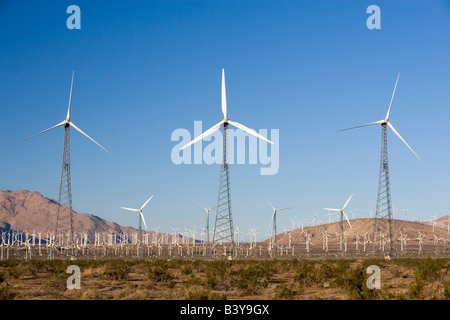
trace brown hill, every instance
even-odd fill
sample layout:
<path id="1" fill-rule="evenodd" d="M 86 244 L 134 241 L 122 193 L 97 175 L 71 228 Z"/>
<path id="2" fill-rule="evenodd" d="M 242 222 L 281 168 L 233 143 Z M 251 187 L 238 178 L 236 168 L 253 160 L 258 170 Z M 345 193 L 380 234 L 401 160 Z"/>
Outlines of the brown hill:
<path id="1" fill-rule="evenodd" d="M 12 191 L 6 190 L 0 190 L 0 230 L 12 230 L 26 232 L 40 232 L 45 233 L 53 231 L 56 213 L 59 206 L 56 201 L 50 199 L 43 196 L 37 192 L 32 192 L 25 190 Z M 90 241 L 93 240 L 95 232 L 106 233 L 113 233 L 117 234 L 124 233 L 132 234 L 138 230 L 131 227 L 125 227 L 121 226 L 116 223 L 107 221 L 99 217 L 89 214 L 79 214 L 74 212 L 73 217 L 75 233 L 83 232 L 87 232 Z"/>
<path id="2" fill-rule="evenodd" d="M 291 239 L 291 243 L 305 243 L 305 235 L 309 232 L 311 242 L 316 245 L 321 245 L 325 230 L 329 236 L 329 243 L 337 242 L 339 238 L 340 226 L 339 222 L 325 224 L 316 226 L 306 227 L 282 233 L 277 236 L 277 241 L 278 245 L 289 245 L 289 232 Z M 398 240 L 401 235 L 406 236 L 407 239 L 415 240 L 419 235 L 419 231 L 424 237 L 424 241 L 434 241 L 435 237 L 446 240 L 450 240 L 450 235 L 446 229 L 437 226 L 433 229 L 432 225 L 428 223 L 415 222 L 403 220 L 394 220 L 395 239 Z M 374 225 L 375 219 L 371 218 L 360 219 L 350 220 L 351 228 L 345 221 L 344 225 L 348 243 L 355 241 L 358 234 L 361 242 L 365 233 L 372 237 L 374 229 Z M 270 240 L 268 239 L 264 241 L 266 243 Z"/>

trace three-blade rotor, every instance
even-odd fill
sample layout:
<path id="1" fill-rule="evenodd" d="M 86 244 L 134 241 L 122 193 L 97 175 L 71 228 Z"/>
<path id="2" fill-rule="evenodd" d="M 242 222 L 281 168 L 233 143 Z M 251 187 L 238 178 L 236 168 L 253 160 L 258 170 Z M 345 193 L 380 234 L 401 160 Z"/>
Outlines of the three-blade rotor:
<path id="1" fill-rule="evenodd" d="M 104 150 L 109 153 L 111 153 L 110 152 L 84 132 L 79 128 L 70 120 L 71 116 L 71 103 L 73 86 L 74 72 L 73 70 L 71 85 L 70 91 L 68 108 L 67 115 L 65 120 L 57 124 L 30 137 L 26 139 L 25 140 L 25 141 L 58 127 L 63 126 L 70 126 L 103 149 Z"/>
<path id="2" fill-rule="evenodd" d="M 370 123 L 353 127 L 345 129 L 339 130 L 340 131 L 344 131 L 353 129 L 372 125 L 379 124 L 383 126 L 389 126 L 390 128 L 394 133 L 410 150 L 417 158 L 417 159 L 421 160 L 419 157 L 403 138 L 401 136 L 391 123 L 389 119 L 390 117 L 391 109 L 396 90 L 400 74 L 398 74 L 398 75 L 393 92 L 390 102 L 390 103 L 385 119 Z"/>
<path id="3" fill-rule="evenodd" d="M 234 126 L 252 135 L 269 143 L 274 144 L 270 140 L 251 129 L 237 122 L 228 119 L 227 110 L 226 90 L 225 81 L 225 76 L 224 69 L 222 69 L 222 77 L 221 98 L 221 102 L 222 112 L 224 117 L 222 121 L 221 121 L 203 133 L 192 140 L 187 144 L 180 149 L 182 150 L 199 141 L 210 135 L 216 131 L 220 129 L 223 124 L 229 124 Z"/>
<path id="4" fill-rule="evenodd" d="M 129 208 L 125 207 L 121 207 L 122 209 L 134 212 L 138 212 L 140 216 L 141 221 L 144 223 L 145 229 L 148 229 L 143 215 L 142 211 L 148 203 L 153 197 L 153 194 L 141 207 L 140 209 Z"/>
<path id="5" fill-rule="evenodd" d="M 342 209 L 328 208 L 323 208 L 324 210 L 333 211 L 339 212 L 343 214 L 343 215 L 346 219 L 351 229 L 351 224 L 349 220 L 347 215 L 344 210 L 348 204 L 351 199 L 353 195 L 353 193 L 348 199 L 344 205 Z"/>

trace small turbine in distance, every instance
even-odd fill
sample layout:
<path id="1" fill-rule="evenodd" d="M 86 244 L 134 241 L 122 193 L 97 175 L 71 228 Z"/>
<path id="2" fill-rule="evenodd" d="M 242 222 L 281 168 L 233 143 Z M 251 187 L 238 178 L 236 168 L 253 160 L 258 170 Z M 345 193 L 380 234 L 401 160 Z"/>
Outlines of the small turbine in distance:
<path id="1" fill-rule="evenodd" d="M 271 207 L 273 211 L 272 220 L 271 218 L 272 226 L 272 231 L 271 231 L 273 239 L 272 238 L 272 243 L 271 245 L 276 247 L 277 245 L 277 231 L 276 220 L 276 216 L 277 212 L 282 210 L 293 209 L 291 208 L 280 208 L 278 209 L 276 208 L 266 199 L 267 202 Z M 277 251 L 276 252 L 277 254 Z"/>
<path id="2" fill-rule="evenodd" d="M 143 230 L 142 229 L 141 225 L 141 221 L 144 223 L 145 229 L 148 229 L 143 215 L 142 211 L 144 208 L 153 197 L 153 194 L 141 207 L 140 209 L 136 209 L 124 207 L 121 207 L 122 209 L 130 211 L 137 212 L 139 213 L 139 231 Z"/>
<path id="3" fill-rule="evenodd" d="M 348 199 L 346 203 L 344 205 L 342 209 L 328 208 L 323 208 L 324 210 L 340 212 L 341 216 L 341 220 L 342 222 L 344 215 L 346 219 L 350 227 L 351 227 L 351 224 L 349 220 L 347 215 L 344 210 L 347 205 L 352 197 L 354 195 L 352 194 Z"/>
<path id="4" fill-rule="evenodd" d="M 344 238 L 344 234 L 343 217 L 345 216 L 346 219 L 351 229 L 351 224 L 349 220 L 347 215 L 344 210 L 345 208 L 348 204 L 353 195 L 353 193 L 348 199 L 344 205 L 342 209 L 327 208 L 323 208 L 324 210 L 335 211 L 340 212 L 340 224 L 339 222 L 340 230 L 340 244 L 342 252 L 342 253 L 345 257 L 345 249 L 343 245 Z"/>

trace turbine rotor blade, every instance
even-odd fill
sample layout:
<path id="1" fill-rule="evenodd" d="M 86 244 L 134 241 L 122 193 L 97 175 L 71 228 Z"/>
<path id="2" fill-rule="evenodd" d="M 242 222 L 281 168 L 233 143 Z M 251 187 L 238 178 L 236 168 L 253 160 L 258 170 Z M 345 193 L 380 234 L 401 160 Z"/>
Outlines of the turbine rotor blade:
<path id="1" fill-rule="evenodd" d="M 82 134 L 96 144 L 104 150 L 109 153 L 110 153 L 110 152 L 89 136 L 76 126 L 73 122 L 69 122 L 70 125 L 76 130 Z"/>
<path id="2" fill-rule="evenodd" d="M 141 219 L 144 224 L 145 229 L 148 230 L 144 217 L 141 211 L 139 209 L 138 213 L 139 211 L 140 217 Z"/>
<path id="3" fill-rule="evenodd" d="M 291 207 L 287 207 L 289 208 L 282 208 L 276 210 L 278 211 L 291 209 L 294 209 Z"/>
<path id="4" fill-rule="evenodd" d="M 198 141 L 199 141 L 213 133 L 219 129 L 224 122 L 224 120 L 223 120 L 217 124 L 206 131 L 202 134 L 198 136 L 180 149 L 181 150 L 182 150 L 195 143 Z"/>
<path id="5" fill-rule="evenodd" d="M 200 204 L 201 203 L 196 202 L 196 204 L 206 211 L 209 210 L 207 208 Z"/>
<path id="6" fill-rule="evenodd" d="M 228 123 L 248 133 L 269 143 L 274 144 L 274 143 L 269 140 L 265 137 L 259 134 L 253 130 L 237 122 L 228 120 Z"/>
<path id="7" fill-rule="evenodd" d="M 273 210 L 276 210 L 274 206 L 266 199 L 266 201 L 270 206 Z"/>
<path id="8" fill-rule="evenodd" d="M 134 209 L 125 207 L 121 207 L 121 208 L 126 210 L 135 212 L 139 212 L 139 210 L 138 209 Z"/>
<path id="9" fill-rule="evenodd" d="M 40 132 L 24 140 L 25 141 L 30 139 L 41 134 L 46 132 L 55 128 L 66 124 L 66 121 L 64 121 L 54 126 Z"/>
<path id="10" fill-rule="evenodd" d="M 144 210 L 143 209 L 147 204 L 153 197 L 153 194 L 142 206 L 140 209 L 140 210 Z"/>
<path id="11" fill-rule="evenodd" d="M 400 73 L 399 73 L 396 81 L 393 93 L 391 99 L 389 108 L 386 116 L 386 120 L 389 120 L 391 108 L 395 93 L 397 85 L 399 79 Z"/>
<path id="12" fill-rule="evenodd" d="M 335 211 L 340 212 L 341 210 L 341 209 L 327 208 L 323 208 L 324 210 Z"/>
<path id="13" fill-rule="evenodd" d="M 398 137 L 399 138 L 403 141 L 403 142 L 412 152 L 418 159 L 418 160 L 422 161 L 421 160 L 418 156 L 413 150 L 400 135 L 389 121 L 387 124 Z"/>
<path id="14" fill-rule="evenodd" d="M 357 128 L 368 126 L 376 124 L 380 124 L 384 122 L 385 121 L 382 120 L 378 121 L 371 123 L 357 126 L 349 128 L 338 130 L 338 132 L 345 131 Z"/>
<path id="15" fill-rule="evenodd" d="M 221 98 L 221 102 L 222 110 L 224 117 L 224 119 L 227 119 L 227 106 L 226 95 L 225 76 L 224 69 L 222 69 L 222 79 Z"/>
<path id="16" fill-rule="evenodd" d="M 342 210 L 342 212 L 346 219 L 351 229 L 351 224 L 346 213 Z"/>
<path id="17" fill-rule="evenodd" d="M 354 195 L 352 194 L 348 199 L 346 203 L 344 205 L 342 209 L 343 211 L 347 205 L 352 197 Z"/>
<path id="18" fill-rule="evenodd" d="M 73 71 L 71 84 L 69 100 L 68 110 L 66 120 L 69 121 L 70 121 L 70 117 L 71 103 L 72 93 L 73 85 L 74 75 L 74 71 Z"/>

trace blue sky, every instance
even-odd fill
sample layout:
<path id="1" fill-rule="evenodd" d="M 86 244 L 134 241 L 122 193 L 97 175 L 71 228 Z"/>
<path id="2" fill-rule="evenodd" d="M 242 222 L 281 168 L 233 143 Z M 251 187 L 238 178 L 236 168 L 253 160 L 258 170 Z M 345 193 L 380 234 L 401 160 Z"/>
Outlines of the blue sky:
<path id="1" fill-rule="evenodd" d="M 71 72 L 75 70 L 72 104 L 72 121 L 109 150 L 109 155 L 72 129 L 71 162 L 73 209 L 80 213 L 90 213 L 123 225 L 137 226 L 137 218 L 119 206 L 138 207 L 153 193 L 154 197 L 144 212 L 150 227 L 161 226 L 159 231 L 171 232 L 170 227 L 204 227 L 203 212 L 194 202 L 213 207 L 217 200 L 220 165 L 174 165 L 169 157 L 176 142 L 171 141 L 172 132 L 181 127 L 193 132 L 194 121 L 202 119 L 204 130 L 221 121 L 220 98 L 221 69 L 225 67 L 229 118 L 255 129 L 279 129 L 280 169 L 275 176 L 260 176 L 260 165 L 231 165 L 231 187 L 234 222 L 245 233 L 257 226 L 260 239 L 268 234 L 271 211 L 264 197 L 279 207 L 295 207 L 278 215 L 278 230 L 289 227 L 294 217 L 298 223 L 316 214 L 322 221 L 327 219 L 324 207 L 340 207 L 354 193 L 348 209 L 375 211 L 380 153 L 381 127 L 375 126 L 340 133 L 336 130 L 383 119 L 386 114 L 397 74 L 401 73 L 391 113 L 391 122 L 421 158 L 421 162 L 389 131 L 389 154 L 393 203 L 396 208 L 409 208 L 408 215 L 424 220 L 449 213 L 450 148 L 450 2 L 444 1 L 97 1 L 2 1 L 0 5 L 0 133 L 0 185 L 0 189 L 37 191 L 50 198 L 57 198 L 64 129 L 59 128 L 26 142 L 25 138 L 64 120 L 67 110 Z M 81 30 L 68 30 L 66 8 L 73 3 L 81 8 Z M 368 30 L 366 8 L 374 3 L 381 8 L 381 30 Z"/>

